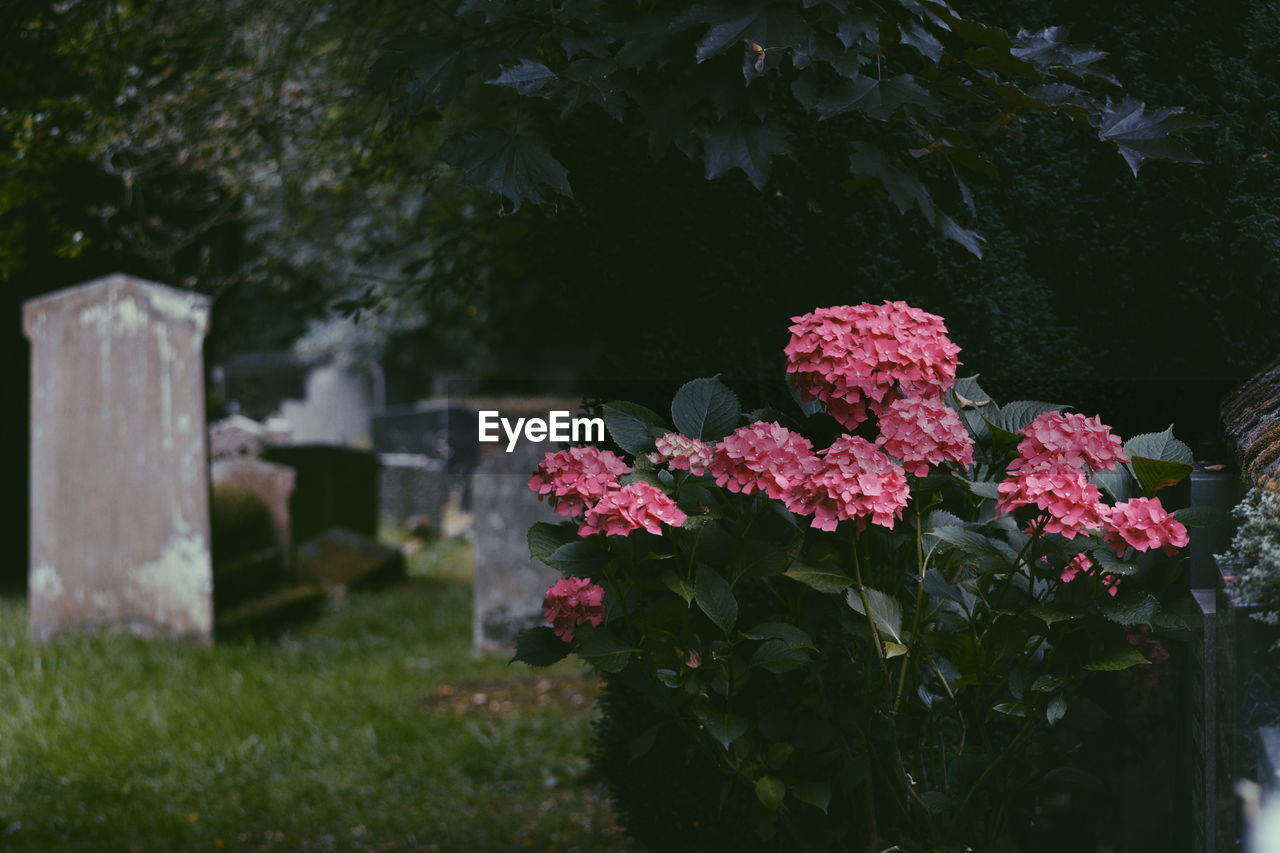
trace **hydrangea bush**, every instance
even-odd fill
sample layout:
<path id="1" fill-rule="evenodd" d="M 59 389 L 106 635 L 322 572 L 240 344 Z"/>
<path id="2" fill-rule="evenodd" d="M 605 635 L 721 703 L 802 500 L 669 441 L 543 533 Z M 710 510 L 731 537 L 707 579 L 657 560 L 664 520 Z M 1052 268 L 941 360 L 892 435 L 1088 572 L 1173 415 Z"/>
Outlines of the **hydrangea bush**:
<path id="1" fill-rule="evenodd" d="M 1021 849 L 1054 774 L 1067 773 L 1090 723 L 1085 694 L 1094 680 L 1169 656 L 1159 637 L 1185 627 L 1188 603 L 1181 557 L 1192 515 L 1164 506 L 1161 494 L 1191 473 L 1191 452 L 1167 430 L 1123 441 L 1099 420 L 1042 402 L 995 403 L 974 378 L 957 379 L 959 352 L 940 317 L 899 302 L 818 309 L 794 320 L 784 355 L 795 411 L 742 410 L 736 394 L 716 378 L 693 380 L 675 394 L 670 419 L 630 402 L 603 407 L 612 442 L 630 459 L 588 446 L 548 454 L 529 485 L 571 520 L 530 529 L 530 553 L 567 575 L 546 593 L 546 626 L 521 634 L 516 658 L 541 666 L 575 653 L 607 675 L 612 712 L 634 721 L 625 764 L 661 754 L 672 788 L 696 781 L 697 795 L 666 800 L 668 835 L 641 839 L 665 848 L 936 850 Z"/>

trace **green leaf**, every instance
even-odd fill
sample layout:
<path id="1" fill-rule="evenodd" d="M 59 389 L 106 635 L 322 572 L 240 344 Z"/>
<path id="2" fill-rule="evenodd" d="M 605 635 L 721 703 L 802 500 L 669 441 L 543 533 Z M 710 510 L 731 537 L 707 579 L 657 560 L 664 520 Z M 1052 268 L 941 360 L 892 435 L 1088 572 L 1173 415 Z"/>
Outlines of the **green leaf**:
<path id="1" fill-rule="evenodd" d="M 485 82 L 489 85 L 512 88 L 522 95 L 535 96 L 544 94 L 548 85 L 557 79 L 557 75 L 543 64 L 527 59 L 521 59 L 518 64 L 503 69 L 499 76 Z"/>
<path id="2" fill-rule="evenodd" d="M 1127 466 L 1120 465 L 1109 471 L 1100 471 L 1094 474 L 1092 482 L 1100 488 L 1106 491 L 1117 502 L 1124 502 L 1142 495 L 1142 490 L 1140 485 L 1131 474 Z"/>
<path id="3" fill-rule="evenodd" d="M 996 704 L 992 709 L 998 713 L 1021 718 L 1026 718 L 1027 709 L 1024 704 L 1018 700 L 1013 702 L 1004 702 Z"/>
<path id="4" fill-rule="evenodd" d="M 1099 140 L 1113 142 L 1136 178 L 1144 161 L 1151 158 L 1187 163 L 1201 163 L 1184 146 L 1172 137 L 1177 133 L 1204 126 L 1204 122 L 1187 113 L 1180 107 L 1159 109 L 1148 111 L 1144 103 L 1133 99 L 1126 99 L 1118 104 L 1106 104 L 1097 123 Z"/>
<path id="5" fill-rule="evenodd" d="M 716 378 L 694 379 L 682 386 L 673 399 L 671 412 L 674 425 L 683 435 L 705 441 L 717 441 L 735 429 L 741 409 L 737 395 Z"/>
<path id="6" fill-rule="evenodd" d="M 1159 609 L 1159 601 L 1152 594 L 1127 591 L 1122 584 L 1119 595 L 1102 606 L 1099 611 L 1103 617 L 1119 625 L 1150 624 Z"/>
<path id="7" fill-rule="evenodd" d="M 548 557 L 563 545 L 578 540 L 577 532 L 562 525 L 545 522 L 537 522 L 528 530 L 527 537 L 530 557 L 546 563 Z"/>
<path id="8" fill-rule="evenodd" d="M 937 569 L 931 568 L 926 571 L 923 586 L 924 591 L 933 596 L 954 602 L 959 604 L 967 610 L 971 610 L 973 595 L 968 594 L 957 584 L 948 582 L 942 572 Z"/>
<path id="9" fill-rule="evenodd" d="M 977 258 L 982 259 L 987 240 L 976 231 L 963 227 L 950 216 L 942 211 L 938 211 L 934 225 L 937 236 L 955 242 L 964 248 Z"/>
<path id="10" fill-rule="evenodd" d="M 756 189 L 763 189 L 771 173 L 773 157 L 791 155 L 791 149 L 782 133 L 762 123 L 748 123 L 731 115 L 712 128 L 707 128 L 697 132 L 704 144 L 705 178 L 712 180 L 735 168 L 741 170 Z"/>
<path id="11" fill-rule="evenodd" d="M 711 711 L 703 711 L 698 715 L 703 721 L 706 731 L 726 749 L 738 738 L 745 734 L 749 726 L 745 719 L 730 714 Z"/>
<path id="12" fill-rule="evenodd" d="M 694 585 L 671 570 L 666 570 L 660 578 L 667 588 L 685 600 L 686 604 L 691 604 L 695 596 L 695 592 Z"/>
<path id="13" fill-rule="evenodd" d="M 1153 460 L 1177 462 L 1192 465 L 1194 461 L 1190 448 L 1184 443 L 1174 437 L 1172 424 L 1165 431 L 1140 435 L 1132 438 L 1124 444 L 1124 452 L 1131 457 L 1138 456 Z"/>
<path id="14" fill-rule="evenodd" d="M 812 805 L 819 809 L 824 813 L 827 813 L 831 796 L 831 790 L 828 783 L 821 781 L 795 782 L 789 789 L 794 799 L 807 804 Z"/>
<path id="15" fill-rule="evenodd" d="M 1047 721 L 1050 725 L 1054 725 L 1065 716 L 1067 708 L 1067 702 L 1064 696 L 1059 695 L 1054 697 L 1049 703 L 1046 709 L 1046 717 Z"/>
<path id="16" fill-rule="evenodd" d="M 1110 548 L 1100 548 L 1089 551 L 1092 558 L 1100 568 L 1109 573 L 1122 576 L 1134 574 L 1138 571 L 1138 565 L 1121 561 Z"/>
<path id="17" fill-rule="evenodd" d="M 780 639 L 771 639 L 761 645 L 752 656 L 750 665 L 777 674 L 781 674 L 796 669 L 809 663 L 810 657 L 806 651 L 792 646 Z"/>
<path id="18" fill-rule="evenodd" d="M 798 627 L 790 624 L 778 622 L 762 623 L 742 634 L 749 639 L 775 639 L 783 641 L 788 647 L 796 649 L 816 649 L 809 635 Z"/>
<path id="19" fill-rule="evenodd" d="M 901 644 L 902 609 L 897 600 L 887 594 L 866 586 L 861 592 L 865 593 L 866 603 L 871 609 L 871 619 L 882 636 Z M 858 613 L 867 615 L 859 589 L 850 589 L 846 598 L 848 605 Z"/>
<path id="20" fill-rule="evenodd" d="M 519 661 L 534 666 L 548 666 L 566 657 L 573 647 L 555 635 L 550 627 L 538 626 L 519 632 L 516 641 L 516 650 L 512 661 Z"/>
<path id="21" fill-rule="evenodd" d="M 783 545 L 771 542 L 749 539 L 744 541 L 742 551 L 738 556 L 737 565 L 743 573 L 756 577 L 768 577 L 782 573 L 790 566 L 791 559 L 788 549 Z"/>
<path id="22" fill-rule="evenodd" d="M 1184 462 L 1153 459 L 1136 455 L 1130 457 L 1130 467 L 1143 489 L 1146 496 L 1154 496 L 1160 489 L 1177 484 L 1192 473 L 1193 469 L 1192 465 Z"/>
<path id="23" fill-rule="evenodd" d="M 611 438 L 626 453 L 638 455 L 654 448 L 654 429 L 663 426 L 663 421 L 657 413 L 640 405 L 624 401 L 614 401 L 603 406 L 602 415 Z"/>
<path id="24" fill-rule="evenodd" d="M 1223 507 L 1208 505 L 1200 505 L 1176 510 L 1173 514 L 1174 518 L 1187 527 L 1209 527 L 1231 522 L 1231 513 Z"/>
<path id="25" fill-rule="evenodd" d="M 586 576 L 597 574 L 608 560 L 608 553 L 596 537 L 570 542 L 558 548 L 542 560 L 547 564 L 569 575 Z"/>
<path id="26" fill-rule="evenodd" d="M 1037 417 L 1045 412 L 1062 410 L 1067 407 L 1060 404 L 1042 402 L 1038 401 L 1014 401 L 1000 407 L 994 418 L 988 415 L 989 422 L 1011 434 L 1017 434 L 1024 429 Z M 1018 439 L 1021 440 L 1022 436 L 1018 434 Z"/>
<path id="27" fill-rule="evenodd" d="M 1068 621 L 1081 618 L 1079 614 L 1066 613 L 1040 604 L 1036 604 L 1027 609 L 1027 613 L 1032 616 L 1039 619 L 1044 622 L 1047 626 L 1051 626 L 1058 622 Z"/>
<path id="28" fill-rule="evenodd" d="M 926 531 L 930 531 L 942 527 L 963 527 L 965 523 L 962 519 L 945 510 L 938 509 L 931 512 L 927 518 L 925 524 Z"/>
<path id="29" fill-rule="evenodd" d="M 1011 567 L 1017 562 L 1017 552 L 1003 540 L 984 535 L 976 531 L 958 527 L 941 527 L 930 531 L 925 535 L 933 537 L 962 552 L 977 558 L 984 570 L 998 570 Z"/>
<path id="30" fill-rule="evenodd" d="M 700 608 L 712 622 L 725 631 L 731 631 L 737 617 L 738 605 L 727 582 L 711 568 L 705 565 L 699 565 L 695 576 L 695 598 Z"/>
<path id="31" fill-rule="evenodd" d="M 1090 662 L 1083 667 L 1087 671 L 1117 671 L 1124 670 L 1136 665 L 1147 665 L 1151 663 L 1136 648 L 1127 647 Z"/>
<path id="32" fill-rule="evenodd" d="M 997 499 L 999 495 L 998 489 L 999 483 L 994 481 L 968 481 L 963 478 L 957 477 L 962 482 L 966 485 L 970 492 L 980 497 L 988 499 Z M 989 427 L 989 424 L 983 424 Z"/>
<path id="33" fill-rule="evenodd" d="M 822 120 L 851 111 L 860 111 L 872 119 L 887 121 L 903 108 L 909 106 L 918 106 L 931 113 L 939 113 L 938 105 L 932 95 L 909 74 L 879 78 L 867 75 L 850 80 L 842 80 L 832 96 L 818 103 L 817 110 Z"/>
<path id="34" fill-rule="evenodd" d="M 1065 681 L 1064 677 L 1055 675 L 1041 675 L 1033 683 L 1031 688 L 1033 692 L 1040 693 L 1051 693 L 1059 689 Z"/>
<path id="35" fill-rule="evenodd" d="M 982 441 L 988 437 L 989 431 L 983 413 L 988 410 L 998 410 L 998 406 L 976 380 L 980 377 L 976 376 L 960 378 L 946 396 L 949 403 L 957 410 L 976 439 Z"/>
<path id="36" fill-rule="evenodd" d="M 849 166 L 851 173 L 879 180 L 889 198 L 901 213 L 906 213 L 913 205 L 917 206 L 926 220 L 931 224 L 935 221 L 936 211 L 931 197 L 921 180 L 914 174 L 889 163 L 884 154 L 874 145 L 864 142 L 854 142 Z"/>
<path id="37" fill-rule="evenodd" d="M 786 793 L 786 785 L 782 780 L 774 776 L 763 776 L 756 782 L 755 789 L 757 797 L 764 806 L 771 811 L 776 811 L 781 805 Z"/>
<path id="38" fill-rule="evenodd" d="M 814 567 L 801 564 L 796 564 L 786 571 L 783 575 L 824 593 L 839 593 L 853 584 L 853 579 L 835 570 Z"/>
<path id="39" fill-rule="evenodd" d="M 578 650 L 578 655 L 603 672 L 617 673 L 625 668 L 629 660 L 632 649 L 627 643 L 623 642 L 602 626 L 591 631 Z"/>
<path id="40" fill-rule="evenodd" d="M 695 57 L 699 64 L 737 46 L 741 50 L 745 42 L 751 42 L 767 48 L 781 48 L 794 47 L 807 35 L 808 29 L 803 20 L 791 9 L 756 5 L 733 5 L 726 7 L 696 5 L 672 24 L 673 31 L 698 23 L 711 24 L 698 44 Z"/>
<path id="41" fill-rule="evenodd" d="M 573 197 L 565 167 L 552 156 L 546 143 L 535 137 L 514 135 L 501 130 L 492 129 L 470 132 L 450 138 L 441 146 L 439 155 L 442 160 L 463 170 L 467 182 L 481 186 L 510 200 L 515 212 L 527 201 L 538 204 L 544 201 L 548 189 L 565 196 Z"/>

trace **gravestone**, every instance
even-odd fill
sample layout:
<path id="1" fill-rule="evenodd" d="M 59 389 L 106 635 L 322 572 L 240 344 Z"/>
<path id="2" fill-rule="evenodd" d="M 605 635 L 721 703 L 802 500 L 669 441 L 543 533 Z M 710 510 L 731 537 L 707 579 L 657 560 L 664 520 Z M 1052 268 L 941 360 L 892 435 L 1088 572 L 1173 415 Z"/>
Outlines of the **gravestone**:
<path id="1" fill-rule="evenodd" d="M 374 453 L 351 448 L 323 445 L 288 445 L 267 447 L 264 454 L 266 460 L 291 467 L 296 473 L 296 485 L 290 505 L 292 541 L 299 544 L 333 527 L 343 527 L 369 537 L 376 537 L 378 524 L 378 462 Z"/>
<path id="2" fill-rule="evenodd" d="M 215 422 L 209 426 L 209 450 L 211 459 L 216 460 L 230 459 L 240 456 L 261 456 L 267 434 L 266 427 L 250 418 L 237 414 Z"/>
<path id="3" fill-rule="evenodd" d="M 192 636 L 209 640 L 213 623 L 202 349 L 208 321 L 208 298 L 123 275 L 113 275 L 26 302 L 22 327 L 32 343 L 30 613 L 29 634 L 39 642 L 69 629 L 109 627 L 148 637 Z"/>
<path id="4" fill-rule="evenodd" d="M 312 369 L 307 376 L 304 400 L 284 400 L 281 405 L 281 416 L 291 424 L 292 441 L 302 444 L 326 444 L 368 446 L 370 439 L 370 425 L 374 395 L 372 379 L 366 372 L 341 365 L 329 365 Z"/>
<path id="5" fill-rule="evenodd" d="M 560 577 L 558 572 L 528 555 L 527 530 L 535 523 L 541 521 L 564 521 L 527 487 L 532 473 L 548 450 L 555 450 L 554 446 L 520 442 L 510 454 L 498 449 L 484 452 L 472 480 L 475 556 L 473 608 L 473 645 L 483 649 L 512 649 L 519 630 L 542 623 L 541 605 L 547 588 Z"/>
<path id="6" fill-rule="evenodd" d="M 270 524 L 272 543 L 278 552 L 281 563 L 286 573 L 291 573 L 295 564 L 290 515 L 290 503 L 295 490 L 296 472 L 290 467 L 251 457 L 242 457 L 215 461 L 210 468 L 215 497 L 221 492 L 245 492 L 256 497 L 264 507 Z M 219 551 L 219 543 L 214 542 L 214 549 Z"/>

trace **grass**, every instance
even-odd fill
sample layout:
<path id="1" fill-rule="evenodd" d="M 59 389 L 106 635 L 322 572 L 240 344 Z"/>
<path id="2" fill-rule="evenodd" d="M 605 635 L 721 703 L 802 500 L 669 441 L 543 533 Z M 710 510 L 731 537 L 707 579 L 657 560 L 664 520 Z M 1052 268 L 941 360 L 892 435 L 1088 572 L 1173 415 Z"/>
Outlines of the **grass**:
<path id="1" fill-rule="evenodd" d="M 80 636 L 37 648 L 25 640 L 25 604 L 11 600 L 0 604 L 0 848 L 18 850 L 548 850 L 629 850 L 600 790 L 586 778 L 594 683 L 572 662 L 539 671 L 470 649 L 470 590 L 465 547 L 442 542 L 414 555 L 415 577 L 402 588 L 351 596 L 333 603 L 323 617 L 275 641 L 233 641 L 216 645 L 152 644 L 120 637 Z"/>

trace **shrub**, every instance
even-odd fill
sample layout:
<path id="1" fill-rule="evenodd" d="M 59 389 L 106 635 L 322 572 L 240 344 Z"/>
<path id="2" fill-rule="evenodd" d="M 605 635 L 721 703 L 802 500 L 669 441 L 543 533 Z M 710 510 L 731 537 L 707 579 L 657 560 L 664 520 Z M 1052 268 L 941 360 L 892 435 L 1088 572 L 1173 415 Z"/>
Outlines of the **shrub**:
<path id="1" fill-rule="evenodd" d="M 1156 494 L 1190 474 L 1191 452 L 1167 430 L 1122 441 L 1099 421 L 1046 402 L 996 404 L 974 378 L 956 379 L 958 353 L 940 317 L 893 302 L 824 309 L 795 319 L 785 357 L 795 392 L 795 410 L 742 412 L 737 395 L 716 378 L 692 380 L 678 391 L 671 406 L 672 429 L 653 410 L 621 401 L 603 407 L 611 439 L 631 460 L 626 474 L 601 479 L 598 463 L 578 471 L 567 459 L 596 459 L 595 453 L 550 454 L 529 485 L 537 492 L 575 495 L 572 520 L 530 529 L 530 553 L 567 575 L 547 592 L 545 626 L 521 634 L 516 658 L 544 665 L 574 653 L 606 674 L 608 686 L 597 744 L 629 828 L 655 849 L 1023 849 L 1043 799 L 1069 777 L 1096 715 L 1084 694 L 1099 676 L 1164 661 L 1170 653 L 1160 638 L 1185 626 L 1188 607 L 1180 555 L 1193 514 L 1167 511 Z M 591 476 L 590 496 L 573 486 Z"/>

